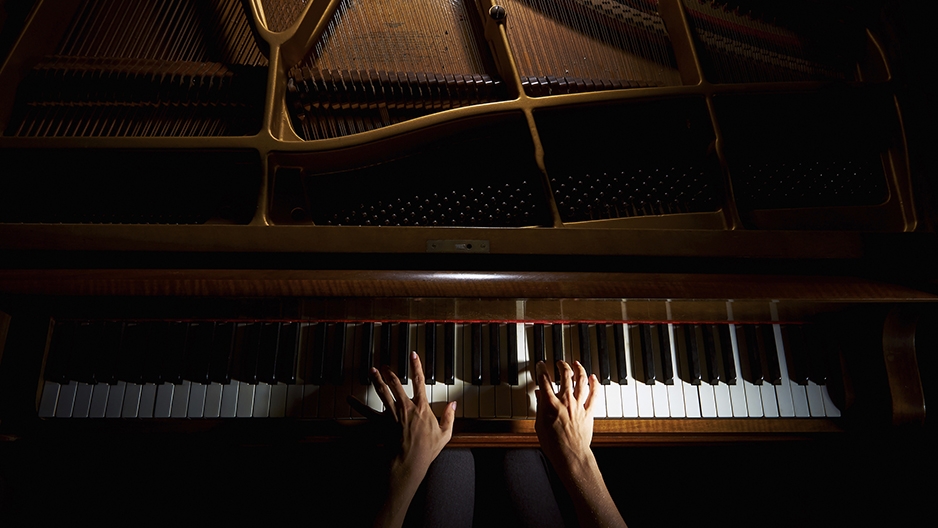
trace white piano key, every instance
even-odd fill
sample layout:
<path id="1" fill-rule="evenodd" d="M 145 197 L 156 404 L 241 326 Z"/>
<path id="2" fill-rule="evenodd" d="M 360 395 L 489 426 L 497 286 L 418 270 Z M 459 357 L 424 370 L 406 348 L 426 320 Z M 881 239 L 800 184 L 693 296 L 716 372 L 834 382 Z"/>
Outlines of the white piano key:
<path id="1" fill-rule="evenodd" d="M 101 418 L 105 417 L 109 390 L 110 386 L 106 383 L 99 383 L 94 386 L 89 414 L 89 417 L 94 418 Z"/>
<path id="2" fill-rule="evenodd" d="M 781 377 L 781 381 L 780 385 L 776 386 L 776 391 L 779 417 L 795 417 L 795 411 L 792 390 L 792 381 L 790 378 L 787 366 L 787 358 L 782 337 L 780 324 L 773 324 L 773 334 L 775 339 Z M 777 308 L 777 303 L 771 303 L 771 310 L 773 321 L 778 321 Z"/>
<path id="3" fill-rule="evenodd" d="M 136 418 L 138 414 L 140 399 L 140 395 L 142 388 L 142 384 L 131 383 L 127 383 L 124 389 L 122 406 L 120 416 L 123 418 Z"/>
<path id="4" fill-rule="evenodd" d="M 74 381 L 69 381 L 68 384 L 61 385 L 59 391 L 58 400 L 55 409 L 55 418 L 67 418 L 71 417 L 74 406 L 75 398 L 78 387 L 78 382 Z"/>
<path id="5" fill-rule="evenodd" d="M 74 418 L 85 418 L 89 416 L 94 385 L 87 383 L 79 382 L 75 398 L 72 416 Z"/>
<path id="6" fill-rule="evenodd" d="M 237 416 L 238 405 L 240 398 L 240 382 L 232 381 L 228 384 L 223 384 L 222 389 L 221 407 L 220 408 L 219 416 L 223 418 L 232 418 Z"/>
<path id="7" fill-rule="evenodd" d="M 220 414 L 221 405 L 223 393 L 223 385 L 217 382 L 213 382 L 207 386 L 205 395 L 203 417 L 208 418 L 218 418 Z"/>
<path id="8" fill-rule="evenodd" d="M 184 380 L 179 385 L 174 385 L 173 398 L 171 410 L 171 418 L 186 418 L 188 413 L 190 388 L 192 384 L 189 380 Z"/>
<path id="9" fill-rule="evenodd" d="M 731 395 L 731 386 L 721 381 L 716 384 L 711 386 L 713 390 L 713 393 L 716 406 L 717 417 L 724 418 L 734 417 L 734 410 Z"/>
<path id="10" fill-rule="evenodd" d="M 535 386 L 531 374 L 534 363 L 533 358 L 530 354 L 528 339 L 533 333 L 533 326 L 522 323 L 524 315 L 524 301 L 517 301 L 518 306 L 516 316 L 519 321 L 516 326 L 518 381 L 518 386 L 512 388 L 512 397 L 511 408 L 512 416 L 518 419 L 528 417 L 533 418 L 536 413 L 535 403 L 533 402 Z"/>
<path id="11" fill-rule="evenodd" d="M 806 387 L 806 391 L 809 409 L 811 417 L 825 417 L 825 411 L 823 402 L 823 398 L 821 394 L 821 387 L 814 382 L 809 380 Z"/>
<path id="12" fill-rule="evenodd" d="M 361 384 L 360 374 L 364 368 L 370 367 L 370 365 L 362 365 L 362 352 L 363 348 L 362 335 L 362 324 L 356 325 L 354 345 L 352 357 L 353 358 L 351 375 L 352 383 L 351 395 L 368 406 L 369 384 Z M 290 413 L 290 406 L 291 396 L 289 387 L 287 397 L 288 402 L 287 415 L 292 416 Z M 353 410 L 349 412 L 352 417 L 360 417 L 359 413 Z M 373 347 L 373 341 L 368 345 Z"/>
<path id="13" fill-rule="evenodd" d="M 410 373 L 410 354 L 416 350 L 416 345 L 418 341 L 417 328 L 417 324 L 410 324 L 409 327 L 410 337 L 409 341 L 411 345 L 410 350 L 406 350 L 408 365 L 408 383 L 403 386 L 408 399 L 412 399 L 414 395 L 414 386 L 412 373 Z"/>
<path id="14" fill-rule="evenodd" d="M 605 418 L 609 416 L 608 411 L 608 404 L 606 396 L 606 387 L 600 383 L 594 397 L 597 398 L 593 408 L 593 414 L 595 418 Z M 594 324 L 589 327 L 590 349 L 590 356 L 592 371 L 599 379 L 599 363 L 598 348 L 596 336 L 597 329 Z M 621 397 L 615 399 L 621 404 Z"/>
<path id="15" fill-rule="evenodd" d="M 627 365 L 627 375 L 626 383 L 619 382 L 619 388 L 621 397 L 622 411 L 623 418 L 635 418 L 640 416 L 638 396 L 636 391 L 638 383 L 633 376 L 632 345 L 630 342 L 630 336 L 627 323 L 620 326 L 616 326 L 614 332 L 623 332 L 623 340 L 625 348 L 624 352 Z M 625 303 L 622 302 L 623 319 L 626 319 L 625 308 Z M 652 410 L 650 414 L 654 414 Z"/>
<path id="16" fill-rule="evenodd" d="M 335 394 L 336 390 L 335 386 L 329 385 L 323 385 L 319 387 L 318 396 L 318 417 L 330 419 L 335 418 Z"/>
<path id="17" fill-rule="evenodd" d="M 355 338 L 355 330 L 358 324 L 346 324 L 346 346 L 343 354 L 343 363 L 342 384 L 335 387 L 335 418 L 340 419 L 346 419 L 353 416 L 358 416 L 357 412 L 353 412 L 348 402 L 348 398 L 353 392 L 353 384 L 356 378 L 354 366 L 355 364 L 355 351 L 360 349 Z"/>
<path id="18" fill-rule="evenodd" d="M 256 418 L 264 418 L 269 417 L 270 402 L 271 386 L 267 383 L 259 381 L 255 387 L 254 396 L 254 401 L 252 411 L 252 416 Z"/>
<path id="19" fill-rule="evenodd" d="M 302 384 L 292 384 L 287 386 L 285 409 L 285 416 L 293 418 L 298 418 L 303 416 L 303 391 L 304 389 Z M 363 403 L 366 398 L 362 398 Z"/>
<path id="20" fill-rule="evenodd" d="M 189 397 L 187 409 L 187 416 L 190 418 L 201 418 L 204 416 L 205 400 L 207 385 L 196 382 L 194 383 L 190 382 Z"/>
<path id="21" fill-rule="evenodd" d="M 505 324 L 499 324 L 499 338 L 500 342 L 499 357 L 500 383 L 495 388 L 495 416 L 499 418 L 510 418 L 512 411 L 512 388 L 508 382 L 508 344 L 507 336 L 508 326 Z"/>
<path id="22" fill-rule="evenodd" d="M 321 387 L 319 385 L 305 384 L 303 390 L 303 418 L 314 418 L 318 417 L 319 401 L 320 391 Z"/>
<path id="23" fill-rule="evenodd" d="M 700 405 L 700 416 L 704 418 L 717 418 L 717 404 L 713 385 L 703 382 L 697 387 L 698 396 Z"/>
<path id="24" fill-rule="evenodd" d="M 655 384 L 650 386 L 654 413 L 654 417 L 659 418 L 665 418 L 670 417 L 670 413 L 671 409 L 668 398 L 669 396 L 668 386 L 667 386 L 660 382 L 656 382 Z"/>
<path id="25" fill-rule="evenodd" d="M 480 387 L 469 382 L 465 382 L 462 387 L 463 401 L 464 406 L 463 411 L 463 416 L 467 418 L 480 418 Z M 463 346 L 461 351 L 457 349 L 457 359 L 462 358 L 463 368 L 463 374 L 468 376 L 472 374 L 471 355 L 471 327 L 469 323 L 463 324 L 462 341 Z"/>
<path id="26" fill-rule="evenodd" d="M 255 386 L 246 382 L 236 382 L 232 381 L 232 384 L 238 383 L 236 412 L 235 416 L 242 418 L 247 418 L 253 416 L 253 411 Z"/>
<path id="27" fill-rule="evenodd" d="M 56 382 L 46 381 L 44 384 L 38 411 L 38 416 L 44 418 L 51 418 L 55 416 L 56 406 L 60 390 L 60 384 Z"/>
<path id="28" fill-rule="evenodd" d="M 480 418 L 494 418 L 496 415 L 496 387 L 490 384 L 490 376 L 483 374 L 483 385 L 476 386 L 479 396 L 478 395 L 479 406 L 478 410 Z"/>
<path id="29" fill-rule="evenodd" d="M 827 385 L 820 386 L 822 399 L 824 406 L 826 416 L 832 418 L 841 416 L 840 410 L 834 403 L 829 394 Z"/>
<path id="30" fill-rule="evenodd" d="M 456 348 L 456 355 L 454 365 L 454 380 L 453 384 L 447 386 L 447 396 L 449 401 L 455 401 L 457 404 L 455 411 L 455 415 L 457 418 L 466 416 L 464 412 L 465 408 L 464 381 L 465 363 L 461 354 L 464 350 L 462 349 L 463 337 L 465 332 L 462 324 L 455 325 L 455 331 L 454 340 Z"/>
<path id="31" fill-rule="evenodd" d="M 172 405 L 175 385 L 171 383 L 162 383 L 157 386 L 157 392 L 155 405 L 153 414 L 155 418 L 169 418 L 172 413 Z"/>
<path id="32" fill-rule="evenodd" d="M 767 418 L 775 418 L 779 417 L 779 413 L 776 390 L 776 386 L 768 382 L 764 382 L 761 386 L 759 386 L 761 393 L 763 416 Z"/>
<path id="33" fill-rule="evenodd" d="M 154 415 L 156 398 L 157 396 L 157 385 L 152 383 L 147 383 L 142 386 L 138 414 L 138 418 L 152 418 Z"/>
<path id="34" fill-rule="evenodd" d="M 733 351 L 734 363 L 737 376 L 736 383 L 728 386 L 729 388 L 734 417 L 750 417 L 748 399 L 750 395 L 746 387 L 751 388 L 755 386 L 744 380 L 740 365 L 739 350 L 737 344 L 736 324 L 730 324 L 730 338 Z M 757 389 L 752 397 L 758 401 L 758 406 L 761 407 L 761 394 Z M 759 409 L 757 414 L 752 416 L 762 417 L 761 409 Z M 730 312 L 730 320 L 732 316 Z"/>
<path id="35" fill-rule="evenodd" d="M 675 339 L 675 331 L 672 325 L 668 325 L 671 329 L 672 360 L 675 384 L 680 386 L 683 394 L 684 410 L 685 416 L 691 418 L 698 418 L 702 416 L 702 407 L 712 402 L 712 390 L 704 384 L 698 385 L 694 385 L 682 379 L 679 375 L 680 371 L 678 368 L 679 363 L 677 351 L 677 342 Z"/>
<path id="36" fill-rule="evenodd" d="M 799 417 L 810 417 L 810 411 L 807 398 L 806 387 L 798 384 L 791 380 L 791 386 L 790 384 L 793 405 L 794 409 L 794 416 Z"/>
<path id="37" fill-rule="evenodd" d="M 105 417 L 110 418 L 117 418 L 121 417 L 124 393 L 126 388 L 126 382 L 122 381 L 119 381 L 115 384 L 110 386 L 106 406 Z"/>
<path id="38" fill-rule="evenodd" d="M 668 416 L 674 418 L 679 418 L 686 417 L 683 382 L 679 378 L 676 357 L 676 352 L 673 328 L 673 324 L 668 324 L 665 326 L 659 326 L 659 331 L 666 331 L 669 335 L 668 337 L 670 349 L 664 359 L 670 359 L 673 376 L 673 385 L 667 385 L 669 407 Z M 670 302 L 667 306 L 668 310 L 668 315 L 670 318 Z M 699 415 L 699 404 L 698 406 L 698 417 Z"/>
<path id="39" fill-rule="evenodd" d="M 270 399 L 269 416 L 273 418 L 281 418 L 286 416 L 287 385 L 284 383 L 278 383 L 270 386 Z"/>

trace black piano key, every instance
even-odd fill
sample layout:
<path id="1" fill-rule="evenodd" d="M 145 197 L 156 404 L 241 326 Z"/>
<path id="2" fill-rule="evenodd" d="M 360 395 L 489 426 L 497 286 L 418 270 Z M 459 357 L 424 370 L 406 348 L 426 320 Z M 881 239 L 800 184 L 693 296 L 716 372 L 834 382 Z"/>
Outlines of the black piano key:
<path id="1" fill-rule="evenodd" d="M 206 384 L 210 382 L 210 366 L 212 354 L 212 346 L 214 330 L 214 322 L 190 322 L 188 328 L 186 343 L 187 350 L 185 355 L 186 359 L 185 378 L 191 381 Z"/>
<path id="2" fill-rule="evenodd" d="M 546 362 L 546 353 L 544 329 L 544 323 L 535 323 L 533 326 L 533 336 L 534 356 L 535 362 Z"/>
<path id="3" fill-rule="evenodd" d="M 120 360 L 118 378 L 123 381 L 140 384 L 144 382 L 144 365 L 149 328 L 145 323 L 135 322 L 127 322 L 122 335 L 119 354 Z"/>
<path id="4" fill-rule="evenodd" d="M 124 325 L 120 322 L 115 322 L 111 321 L 104 324 L 101 349 L 101 359 L 95 374 L 96 380 L 100 383 L 116 384 L 119 381 L 117 375 L 120 362 L 120 343 Z"/>
<path id="5" fill-rule="evenodd" d="M 501 385 L 500 354 L 501 356 L 500 338 L 500 325 L 497 323 L 491 323 L 487 325 L 489 329 L 489 347 L 490 385 Z"/>
<path id="6" fill-rule="evenodd" d="M 702 333 L 700 325 L 689 325 L 674 325 L 675 337 L 679 355 L 683 357 L 686 373 L 680 377 L 694 385 L 699 385 L 703 379 L 701 370 L 700 351 L 700 342 L 697 335 Z"/>
<path id="7" fill-rule="evenodd" d="M 77 323 L 68 321 L 56 322 L 53 330 L 53 334 L 49 352 L 46 361 L 44 372 L 44 377 L 48 381 L 64 384 L 69 382 L 67 375 L 69 365 L 69 359 L 73 346 Z"/>
<path id="8" fill-rule="evenodd" d="M 471 383 L 474 385 L 482 385 L 482 334 L 481 323 L 471 323 L 470 327 L 471 335 Z"/>
<path id="9" fill-rule="evenodd" d="M 186 344 L 189 324 L 181 321 L 169 322 L 167 327 L 154 328 L 152 333 L 153 337 L 149 353 L 164 356 L 162 381 L 175 384 L 181 384 L 185 377 L 185 369 L 187 348 Z M 164 335 L 157 337 L 156 333 L 164 328 L 166 329 Z"/>
<path id="10" fill-rule="evenodd" d="M 307 366 L 307 375 L 308 383 L 315 385 L 323 385 L 324 372 L 323 367 L 326 354 L 326 346 L 328 335 L 326 322 L 317 322 L 310 331 L 312 336 L 308 353 L 309 360 Z"/>
<path id="11" fill-rule="evenodd" d="M 768 324 L 760 325 L 762 342 L 761 347 L 764 353 L 766 361 L 764 364 L 766 367 L 767 381 L 774 385 L 780 385 L 782 379 L 777 347 L 774 330 L 774 325 Z"/>
<path id="12" fill-rule="evenodd" d="M 590 376 L 593 372 L 591 354 L 591 349 L 588 323 L 579 323 L 577 326 L 579 346 L 579 361 L 586 372 L 587 376 Z"/>
<path id="13" fill-rule="evenodd" d="M 701 358 L 703 379 L 711 384 L 717 384 L 721 378 L 721 369 L 722 360 L 718 350 L 714 332 L 715 329 L 713 325 L 706 324 L 701 326 L 702 345 L 703 345 Z"/>
<path id="14" fill-rule="evenodd" d="M 718 331 L 720 354 L 720 359 L 722 359 L 721 380 L 730 385 L 736 385 L 738 376 L 735 366 L 735 361 L 730 332 L 731 330 L 730 326 L 726 324 L 717 325 Z"/>
<path id="15" fill-rule="evenodd" d="M 658 380 L 667 385 L 673 385 L 674 381 L 674 377 L 670 341 L 670 333 L 668 324 L 661 324 L 659 325 L 654 325 L 657 332 L 657 336 L 658 350 L 660 359 L 661 371 Z"/>
<path id="16" fill-rule="evenodd" d="M 509 323 L 507 324 L 508 370 L 508 383 L 512 386 L 519 386 L 518 354 L 517 332 L 518 330 L 517 323 Z"/>
<path id="17" fill-rule="evenodd" d="M 167 368 L 174 364 L 168 350 L 169 330 L 169 322 L 145 322 L 140 324 L 140 329 L 135 328 L 131 331 L 135 333 L 144 332 L 146 337 L 134 339 L 143 342 L 142 351 L 142 381 L 148 383 L 163 383 Z"/>
<path id="18" fill-rule="evenodd" d="M 209 367 L 209 379 L 213 382 L 225 384 L 229 384 L 231 380 L 232 375 L 235 341 L 236 323 L 230 322 L 219 322 L 215 324 L 212 343 L 211 360 Z"/>
<path id="19" fill-rule="evenodd" d="M 280 323 L 276 322 L 263 322 L 258 324 L 260 325 L 260 337 L 257 358 L 257 377 L 258 381 L 270 384 L 276 383 L 276 361 L 279 341 L 280 327 Z"/>
<path id="20" fill-rule="evenodd" d="M 444 383 L 452 386 L 455 382 L 456 344 L 456 323 L 450 322 L 444 323 Z"/>
<path id="21" fill-rule="evenodd" d="M 640 350 L 639 358 L 640 356 L 641 374 L 643 377 L 642 381 L 647 384 L 653 384 L 656 380 L 656 376 L 654 346 L 654 341 L 652 331 L 652 326 L 647 324 L 642 324 L 638 326 Z M 633 357 L 637 356 L 633 353 Z"/>
<path id="22" fill-rule="evenodd" d="M 258 380 L 257 373 L 258 350 L 260 345 L 261 327 L 260 323 L 243 323 L 239 325 L 236 347 L 236 354 L 239 360 L 238 380 L 252 384 L 256 384 Z"/>
<path id="23" fill-rule="evenodd" d="M 789 377 L 796 383 L 800 385 L 806 385 L 808 381 L 808 362 L 804 336 L 804 329 L 803 325 L 784 325 L 781 327 L 784 345 L 787 355 L 787 362 Z"/>
<path id="24" fill-rule="evenodd" d="M 95 372 L 100 360 L 100 349 L 103 325 L 99 323 L 84 322 L 78 324 L 75 332 L 72 351 L 70 355 L 68 379 L 86 383 L 96 383 Z"/>
<path id="25" fill-rule="evenodd" d="M 607 343 L 607 325 L 602 323 L 597 323 L 595 327 L 597 339 L 597 358 L 599 363 L 598 368 L 599 373 L 598 377 L 601 384 L 608 385 L 611 383 L 611 375 L 610 362 Z"/>
<path id="26" fill-rule="evenodd" d="M 399 323 L 398 328 L 398 359 L 397 374 L 402 384 L 404 385 L 408 384 L 410 357 L 412 351 L 410 335 L 411 323 Z"/>
<path id="27" fill-rule="evenodd" d="M 806 325 L 805 330 L 805 341 L 807 349 L 808 371 L 808 378 L 815 383 L 821 385 L 826 384 L 828 375 L 827 362 L 827 358 L 829 351 L 834 345 L 831 341 L 831 337 L 824 332 L 822 328 L 816 325 Z"/>
<path id="28" fill-rule="evenodd" d="M 300 334 L 300 322 L 285 322 L 281 323 L 276 365 L 276 381 L 288 384 L 295 384 L 299 356 Z"/>
<path id="29" fill-rule="evenodd" d="M 381 328 L 379 346 L 379 362 L 381 366 L 391 366 L 391 353 L 392 331 L 392 325 L 389 323 L 382 323 Z"/>
<path id="30" fill-rule="evenodd" d="M 371 369 L 374 365 L 374 322 L 367 322 L 362 324 L 361 355 L 361 365 L 359 371 L 359 383 L 362 385 L 369 385 L 371 382 Z"/>
<path id="31" fill-rule="evenodd" d="M 329 355 L 329 382 L 333 385 L 341 385 L 344 383 L 345 361 L 345 350 L 348 345 L 348 323 L 336 323 L 333 331 L 331 352 Z"/>
<path id="32" fill-rule="evenodd" d="M 563 325 L 561 324 L 553 324 L 551 328 L 552 334 L 552 347 L 554 366 L 554 381 L 560 382 L 560 371 L 556 364 L 557 361 L 567 361 L 564 354 Z"/>
<path id="33" fill-rule="evenodd" d="M 625 324 L 616 322 L 613 326 L 614 342 L 618 383 L 622 385 L 628 384 L 628 369 L 626 357 L 624 333 L 625 331 Z"/>
<path id="34" fill-rule="evenodd" d="M 436 368 L 437 340 L 436 323 L 428 322 L 424 324 L 424 356 L 423 363 L 425 379 L 425 384 L 430 385 L 436 383 Z"/>
<path id="35" fill-rule="evenodd" d="M 757 328 L 753 325 L 743 325 L 742 340 L 737 332 L 737 341 L 739 349 L 741 367 L 743 371 L 743 377 L 752 383 L 759 385 L 763 383 L 765 378 L 761 354 L 759 350 Z"/>

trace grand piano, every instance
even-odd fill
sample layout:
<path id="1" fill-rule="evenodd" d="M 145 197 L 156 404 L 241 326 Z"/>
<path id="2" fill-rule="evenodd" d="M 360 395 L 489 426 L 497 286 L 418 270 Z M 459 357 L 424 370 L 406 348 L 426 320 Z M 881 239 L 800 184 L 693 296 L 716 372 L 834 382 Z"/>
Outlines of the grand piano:
<path id="1" fill-rule="evenodd" d="M 731 475 L 758 465 L 775 494 L 802 486 L 784 468 L 833 465 L 848 480 L 870 437 L 906 454 L 869 463 L 875 476 L 895 478 L 924 442 L 925 398 L 921 366 L 935 343 L 934 239 L 931 183 L 909 151 L 915 132 L 904 120 L 903 84 L 895 78 L 889 20 L 863 2 L 715 2 L 695 0 L 481 0 L 475 1 L 307 0 L 56 0 L 7 4 L 9 47 L 0 74 L 0 434 L 12 481 L 61 501 L 64 517 L 89 512 L 98 493 L 116 493 L 127 512 L 139 494 L 119 483 L 142 473 L 241 474 L 218 466 L 225 453 L 250 474 L 285 451 L 315 468 L 345 473 L 328 455 L 375 451 L 375 432 L 345 401 L 351 395 L 380 410 L 364 371 L 385 363 L 407 377 L 406 351 L 416 350 L 429 370 L 424 390 L 435 407 L 458 401 L 454 447 L 534 447 L 533 364 L 539 360 L 578 360 L 602 380 L 594 443 L 613 472 L 643 474 L 658 488 L 672 485 L 649 475 L 695 464 L 703 474 Z M 860 484 L 848 484 L 845 503 L 814 497 L 775 518 L 821 523 L 840 518 L 836 504 L 859 504 Z M 164 500 L 198 484 L 164 474 L 139 489 L 149 500 Z M 702 520 L 742 523 L 767 500 L 753 491 L 733 489 L 741 517 Z M 87 490 L 65 491 L 59 476 L 109 470 Z M 217 489 L 195 494 L 228 510 L 240 499 Z M 287 469 L 289 496 L 302 503 L 301 469 Z M 277 493 L 250 488 L 257 506 L 231 510 L 258 513 Z M 629 445 L 652 455 L 648 463 L 620 458 Z M 689 511 L 709 507 L 710 495 L 681 499 Z M 341 502 L 333 489 L 315 488 L 321 505 Z M 618 500 L 636 491 L 611 479 Z M 900 483 L 887 503 L 909 489 Z M 115 463 L 114 451 L 135 462 Z"/>

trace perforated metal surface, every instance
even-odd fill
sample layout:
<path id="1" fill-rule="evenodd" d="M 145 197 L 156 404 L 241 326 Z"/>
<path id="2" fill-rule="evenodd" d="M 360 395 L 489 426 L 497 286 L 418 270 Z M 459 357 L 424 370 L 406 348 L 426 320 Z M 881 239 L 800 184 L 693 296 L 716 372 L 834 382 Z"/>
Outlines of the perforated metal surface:
<path id="1" fill-rule="evenodd" d="M 852 160 L 787 161 L 752 163 L 744 164 L 738 171 L 732 172 L 737 201 L 742 208 L 755 209 L 874 205 L 884 202 L 889 197 L 881 161 L 874 155 Z"/>
<path id="2" fill-rule="evenodd" d="M 682 167 L 631 169 L 614 172 L 595 172 L 579 176 L 555 177 L 550 180 L 560 214 L 564 222 L 571 222 L 650 215 L 711 211 L 716 210 L 718 206 L 712 186 L 713 177 L 703 167 L 686 166 Z"/>

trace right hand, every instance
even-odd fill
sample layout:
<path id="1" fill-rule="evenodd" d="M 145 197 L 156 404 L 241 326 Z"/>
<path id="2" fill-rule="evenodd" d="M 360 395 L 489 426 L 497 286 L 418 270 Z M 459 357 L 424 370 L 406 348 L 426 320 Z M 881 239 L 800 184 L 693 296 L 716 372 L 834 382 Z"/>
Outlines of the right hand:
<path id="1" fill-rule="evenodd" d="M 593 455 L 590 450 L 593 428 L 593 415 L 592 408 L 596 400 L 592 395 L 600 389 L 598 379 L 594 376 L 587 377 L 585 370 L 579 362 L 575 362 L 574 368 L 562 361 L 558 361 L 557 365 L 560 372 L 560 388 L 558 392 L 554 392 L 548 368 L 544 362 L 539 362 L 536 367 L 537 380 L 539 388 L 536 392 L 538 400 L 535 428 L 542 450 L 556 468 L 569 467 Z"/>

